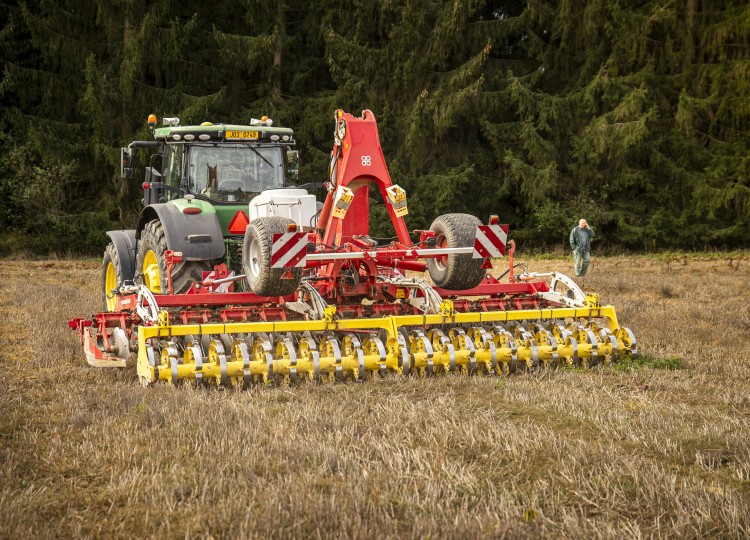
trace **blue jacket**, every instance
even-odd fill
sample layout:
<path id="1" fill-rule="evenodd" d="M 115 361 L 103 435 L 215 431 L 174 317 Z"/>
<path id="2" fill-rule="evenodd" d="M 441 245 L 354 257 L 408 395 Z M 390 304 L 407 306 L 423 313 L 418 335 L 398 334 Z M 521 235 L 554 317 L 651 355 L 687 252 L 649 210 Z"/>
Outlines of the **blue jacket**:
<path id="1" fill-rule="evenodd" d="M 581 253 L 586 253 L 590 252 L 590 239 L 596 235 L 590 226 L 584 229 L 577 226 L 571 230 L 569 238 L 571 249 L 577 250 Z"/>

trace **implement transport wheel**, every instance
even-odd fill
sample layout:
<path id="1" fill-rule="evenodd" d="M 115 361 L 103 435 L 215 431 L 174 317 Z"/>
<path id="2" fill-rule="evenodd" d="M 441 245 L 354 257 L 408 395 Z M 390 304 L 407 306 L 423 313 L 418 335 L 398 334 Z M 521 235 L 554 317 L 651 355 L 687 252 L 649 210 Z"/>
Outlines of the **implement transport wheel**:
<path id="1" fill-rule="evenodd" d="M 427 259 L 427 264 L 429 273 L 436 286 L 452 290 L 460 290 L 469 289 L 479 285 L 484 276 L 483 259 L 474 259 L 471 253 L 467 254 L 457 254 Z M 436 233 L 436 248 L 452 248 L 473 246 L 477 227 L 483 223 L 473 215 L 459 213 L 442 215 L 436 218 L 429 229 Z"/>
<path id="2" fill-rule="evenodd" d="M 168 279 L 166 263 L 164 254 L 167 249 L 166 239 L 163 227 L 159 220 L 154 220 L 147 223 L 141 233 L 136 260 L 136 275 L 140 273 L 143 277 L 143 283 L 153 294 L 168 294 Z M 204 271 L 210 271 L 212 267 L 209 261 L 184 261 L 172 265 L 172 283 L 174 294 L 180 294 L 186 292 L 194 282 L 201 282 Z"/>
<path id="3" fill-rule="evenodd" d="M 116 300 L 114 291 L 122 285 L 122 269 L 118 253 L 113 243 L 109 243 L 104 252 L 102 267 L 102 297 L 103 309 L 108 312 L 115 312 L 116 304 Z"/>
<path id="4" fill-rule="evenodd" d="M 301 280 L 302 268 L 271 268 L 271 257 L 274 234 L 282 234 L 288 232 L 288 225 L 294 223 L 291 219 L 280 217 L 263 217 L 251 221 L 245 232 L 243 252 L 243 267 L 247 282 L 251 291 L 260 296 L 284 296 L 294 293 L 297 289 Z M 291 273 L 292 279 L 284 279 L 283 277 L 287 270 Z"/>

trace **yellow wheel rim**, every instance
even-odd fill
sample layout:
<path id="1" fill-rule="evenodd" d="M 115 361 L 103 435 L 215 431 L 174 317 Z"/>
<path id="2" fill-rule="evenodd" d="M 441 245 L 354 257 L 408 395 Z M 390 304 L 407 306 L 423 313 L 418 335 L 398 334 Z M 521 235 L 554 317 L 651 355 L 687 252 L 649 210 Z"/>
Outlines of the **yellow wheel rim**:
<path id="1" fill-rule="evenodd" d="M 105 286 L 106 304 L 107 310 L 111 312 L 115 310 L 116 306 L 116 299 L 113 290 L 117 287 L 115 266 L 111 260 L 107 264 L 105 274 Z"/>
<path id="2" fill-rule="evenodd" d="M 144 279 L 144 285 L 153 293 L 161 293 L 161 285 L 158 261 L 156 255 L 152 250 L 148 250 L 144 257 L 142 267 L 142 272 Z"/>

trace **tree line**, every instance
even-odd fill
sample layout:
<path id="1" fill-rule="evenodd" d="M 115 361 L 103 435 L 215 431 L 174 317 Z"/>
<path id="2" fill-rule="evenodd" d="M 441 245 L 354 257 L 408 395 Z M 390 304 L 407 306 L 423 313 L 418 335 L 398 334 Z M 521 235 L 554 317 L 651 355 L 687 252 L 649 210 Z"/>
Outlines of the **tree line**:
<path id="1" fill-rule="evenodd" d="M 426 229 L 434 217 L 445 212 L 496 213 L 511 226 L 511 236 L 528 246 L 561 246 L 578 217 L 586 217 L 597 230 L 600 244 L 629 250 L 750 246 L 750 8 L 746 1 L 526 0 L 497 1 L 359 0 L 352 2 L 281 0 L 206 2 L 194 0 L 27 0 L 2 6 L 0 106 L 0 254 L 15 250 L 96 253 L 104 247 L 106 230 L 132 225 L 140 206 L 140 179 L 120 180 L 118 147 L 149 136 L 145 120 L 149 113 L 180 117 L 183 124 L 206 121 L 243 123 L 266 114 L 278 125 L 293 127 L 302 153 L 301 183 L 325 179 L 333 136 L 333 113 L 336 108 L 358 113 L 367 107 L 375 113 L 392 178 L 409 192 L 409 227 Z M 373 235 L 388 236 L 382 204 L 372 209 Z"/>

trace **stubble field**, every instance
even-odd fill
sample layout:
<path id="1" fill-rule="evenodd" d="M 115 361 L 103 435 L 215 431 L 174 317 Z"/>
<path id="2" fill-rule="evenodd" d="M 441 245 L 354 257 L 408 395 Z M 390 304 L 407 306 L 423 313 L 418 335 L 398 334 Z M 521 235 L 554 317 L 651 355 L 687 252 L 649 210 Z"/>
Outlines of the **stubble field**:
<path id="1" fill-rule="evenodd" d="M 717 257 L 595 257 L 584 287 L 616 306 L 621 323 L 634 329 L 644 360 L 587 371 L 562 370 L 493 378 L 383 379 L 360 385 L 316 385 L 243 391 L 139 386 L 133 370 L 98 370 L 87 366 L 74 333 L 65 326 L 69 317 L 89 315 L 99 309 L 99 264 L 92 261 L 0 261 L 0 370 L 0 537 L 312 537 L 331 538 L 418 537 L 422 538 L 715 536 L 748 537 L 750 528 L 750 261 L 746 253 L 740 260 Z M 534 261 L 531 270 L 560 269 L 570 274 L 569 259 Z"/>

